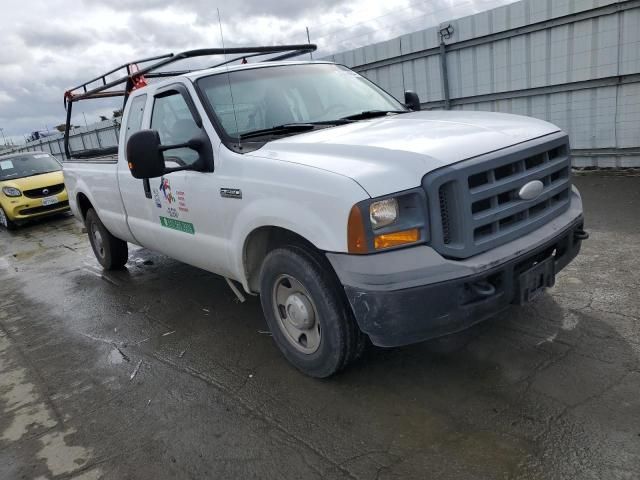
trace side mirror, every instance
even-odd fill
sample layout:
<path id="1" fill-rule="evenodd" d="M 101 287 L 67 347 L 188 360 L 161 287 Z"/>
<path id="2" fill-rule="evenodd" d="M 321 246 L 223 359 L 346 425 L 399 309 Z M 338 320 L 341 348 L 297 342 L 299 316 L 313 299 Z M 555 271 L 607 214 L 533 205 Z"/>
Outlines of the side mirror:
<path id="1" fill-rule="evenodd" d="M 133 177 L 137 179 L 143 179 L 156 178 L 168 173 L 184 170 L 193 170 L 195 166 L 184 166 L 176 168 L 166 168 L 163 151 L 180 148 L 189 148 L 199 152 L 205 149 L 205 144 L 202 139 L 197 137 L 187 142 L 174 145 L 161 145 L 159 134 L 156 130 L 140 130 L 132 135 L 129 140 L 126 147 L 128 165 Z"/>
<path id="2" fill-rule="evenodd" d="M 421 111 L 421 105 L 420 100 L 418 96 L 415 92 L 411 91 L 405 91 L 404 95 L 405 101 L 405 106 L 411 110 L 416 111 Z"/>
<path id="3" fill-rule="evenodd" d="M 155 130 L 141 130 L 131 135 L 126 147 L 128 165 L 133 177 L 137 179 L 146 179 L 159 177 L 163 175 L 165 171 L 165 162 L 163 152 L 161 148 L 159 133 Z"/>

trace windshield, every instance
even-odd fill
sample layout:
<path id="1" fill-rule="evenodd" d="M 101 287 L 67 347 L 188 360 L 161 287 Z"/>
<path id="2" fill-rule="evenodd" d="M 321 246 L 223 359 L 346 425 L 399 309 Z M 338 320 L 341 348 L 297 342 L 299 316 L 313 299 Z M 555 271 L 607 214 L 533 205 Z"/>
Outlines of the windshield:
<path id="1" fill-rule="evenodd" d="M 328 122 L 371 111 L 406 111 L 405 107 L 391 96 L 360 75 L 342 66 L 331 64 L 303 64 L 249 69 L 214 75 L 200 79 L 198 83 L 210 104 L 219 122 L 230 137 L 287 124 Z"/>
<path id="2" fill-rule="evenodd" d="M 13 156 L 8 158 L 0 159 L 0 181 L 25 177 L 62 170 L 60 163 L 52 156 L 46 153 L 36 153 L 34 154 L 28 154 Z"/>

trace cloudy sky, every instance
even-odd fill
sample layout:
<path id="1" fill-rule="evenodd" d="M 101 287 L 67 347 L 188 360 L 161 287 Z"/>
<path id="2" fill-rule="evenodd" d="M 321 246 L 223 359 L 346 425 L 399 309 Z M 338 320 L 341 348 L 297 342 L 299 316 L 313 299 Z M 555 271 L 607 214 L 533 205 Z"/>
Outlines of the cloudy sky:
<path id="1" fill-rule="evenodd" d="M 360 46 L 438 24 L 443 21 L 475 13 L 508 3 L 514 0 L 240 0 L 226 2 L 209 0 L 30 0 L 1 0 L 0 29 L 0 125 L 6 137 L 17 143 L 32 131 L 50 129 L 64 121 L 63 94 L 65 90 L 129 60 L 160 53 L 174 52 L 194 48 L 222 46 L 216 8 L 220 9 L 224 37 L 227 45 L 306 43 L 305 27 L 309 26 L 312 42 L 319 44 L 319 56 Z M 74 123 L 85 123 L 81 115 L 83 109 L 89 123 L 96 121 L 102 107 L 85 102 L 86 106 L 79 107 Z"/>

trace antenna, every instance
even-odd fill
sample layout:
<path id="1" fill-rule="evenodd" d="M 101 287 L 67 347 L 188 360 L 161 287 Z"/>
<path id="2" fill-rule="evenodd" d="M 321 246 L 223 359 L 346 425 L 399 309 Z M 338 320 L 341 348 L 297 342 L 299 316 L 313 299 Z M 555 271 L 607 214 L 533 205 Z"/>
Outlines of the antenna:
<path id="1" fill-rule="evenodd" d="M 308 25 L 306 28 L 306 32 L 308 44 L 311 44 L 310 39 L 310 35 Z M 311 51 L 309 51 L 310 59 L 313 60 L 313 55 Z"/>
<path id="2" fill-rule="evenodd" d="M 229 68 L 228 63 L 225 63 L 225 66 L 228 83 L 233 112 L 236 129 L 236 133 L 238 136 L 238 147 L 240 151 L 242 149 L 236 112 L 235 104 L 234 100 L 232 87 L 230 79 Z M 223 49 L 225 52 L 225 62 L 227 59 L 226 49 L 225 47 L 222 26 L 220 12 L 219 8 L 217 8 L 217 12 L 219 23 L 219 27 L 222 45 Z"/>

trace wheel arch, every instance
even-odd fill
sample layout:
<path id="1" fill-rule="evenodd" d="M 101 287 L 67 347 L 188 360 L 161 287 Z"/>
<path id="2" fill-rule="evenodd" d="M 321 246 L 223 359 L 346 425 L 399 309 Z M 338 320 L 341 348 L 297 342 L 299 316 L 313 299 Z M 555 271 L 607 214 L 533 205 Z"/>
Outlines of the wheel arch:
<path id="1" fill-rule="evenodd" d="M 311 241 L 298 233 L 283 227 L 272 225 L 258 227 L 251 231 L 244 241 L 242 252 L 242 257 L 244 272 L 244 276 L 246 281 L 245 288 L 252 293 L 259 293 L 260 289 L 259 280 L 261 267 L 264 260 L 268 253 L 273 250 L 288 245 L 302 248 L 309 252 L 334 274 L 333 269 L 321 250 L 314 245 Z"/>
<path id="2" fill-rule="evenodd" d="M 76 196 L 76 202 L 78 207 L 78 211 L 81 216 L 83 221 L 86 220 L 86 214 L 90 208 L 94 208 L 92 203 L 90 199 L 83 192 L 79 192 Z"/>

